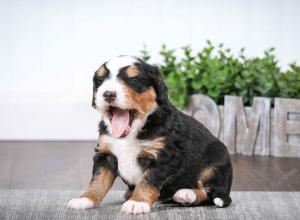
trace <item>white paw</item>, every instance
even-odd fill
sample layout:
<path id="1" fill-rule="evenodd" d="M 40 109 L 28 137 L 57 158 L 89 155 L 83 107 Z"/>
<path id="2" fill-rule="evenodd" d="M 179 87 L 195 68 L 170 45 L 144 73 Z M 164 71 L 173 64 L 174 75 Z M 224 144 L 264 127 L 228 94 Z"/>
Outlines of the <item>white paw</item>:
<path id="1" fill-rule="evenodd" d="M 85 197 L 81 198 L 77 198 L 70 200 L 67 206 L 68 208 L 75 209 L 89 209 L 94 207 L 94 202 L 89 199 Z"/>
<path id="2" fill-rule="evenodd" d="M 216 199 L 215 197 L 213 201 L 215 205 L 219 207 L 223 207 L 224 203 L 222 199 L 217 197 Z"/>
<path id="3" fill-rule="evenodd" d="M 173 200 L 184 205 L 189 204 L 191 204 L 195 202 L 196 200 L 196 194 L 192 191 L 194 190 L 188 189 L 181 189 L 177 191 L 173 196 Z"/>
<path id="4" fill-rule="evenodd" d="M 149 204 L 145 202 L 141 202 L 130 200 L 129 200 L 122 204 L 121 212 L 128 214 L 135 214 L 148 213 L 150 212 L 150 208 Z"/>

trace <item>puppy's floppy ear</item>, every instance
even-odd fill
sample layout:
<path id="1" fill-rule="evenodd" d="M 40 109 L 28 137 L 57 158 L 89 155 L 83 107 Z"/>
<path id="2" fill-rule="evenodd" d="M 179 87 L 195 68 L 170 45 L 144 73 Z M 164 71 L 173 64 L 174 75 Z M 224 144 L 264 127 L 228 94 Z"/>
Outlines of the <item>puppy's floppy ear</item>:
<path id="1" fill-rule="evenodd" d="M 157 100 L 158 104 L 163 104 L 167 102 L 168 100 L 168 91 L 167 87 L 162 79 L 162 77 L 158 66 L 148 64 L 147 72 L 153 82 L 153 86 L 157 96 Z"/>
<path id="2" fill-rule="evenodd" d="M 92 107 L 95 108 L 96 108 L 95 98 L 96 92 L 95 86 L 93 86 L 93 90 L 92 103 Z"/>
<path id="3" fill-rule="evenodd" d="M 96 87 L 95 82 L 96 84 L 97 75 L 96 77 L 97 73 L 97 70 L 94 74 L 93 79 L 93 88 L 92 103 L 92 107 L 95 108 L 96 108 L 95 98 L 97 90 Z"/>

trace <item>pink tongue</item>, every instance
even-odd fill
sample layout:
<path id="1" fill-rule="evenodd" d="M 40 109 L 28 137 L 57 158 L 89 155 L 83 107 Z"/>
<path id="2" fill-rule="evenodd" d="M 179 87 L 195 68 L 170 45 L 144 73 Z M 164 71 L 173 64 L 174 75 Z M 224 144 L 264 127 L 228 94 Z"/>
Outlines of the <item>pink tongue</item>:
<path id="1" fill-rule="evenodd" d="M 118 137 L 126 136 L 128 133 L 130 128 L 129 123 L 129 111 L 116 108 L 115 108 L 113 112 L 112 123 L 111 121 L 112 127 L 112 132 L 114 136 L 120 138 Z"/>

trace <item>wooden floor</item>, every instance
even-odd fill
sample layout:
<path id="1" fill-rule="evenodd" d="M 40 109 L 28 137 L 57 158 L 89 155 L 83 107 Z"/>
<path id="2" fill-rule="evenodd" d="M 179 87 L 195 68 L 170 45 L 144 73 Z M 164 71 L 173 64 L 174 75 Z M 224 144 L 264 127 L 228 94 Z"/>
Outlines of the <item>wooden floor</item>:
<path id="1" fill-rule="evenodd" d="M 85 189 L 91 176 L 92 162 L 92 157 L 94 153 L 95 142 L 82 142 L 78 141 L 74 142 L 52 142 L 39 141 L 29 142 L 10 142 L 0 142 L 0 189 Z M 232 156 L 234 172 L 233 190 L 238 191 L 300 191 L 300 159 L 292 159 L 268 157 Z M 124 184 L 118 179 L 114 185 L 113 189 L 125 189 Z"/>

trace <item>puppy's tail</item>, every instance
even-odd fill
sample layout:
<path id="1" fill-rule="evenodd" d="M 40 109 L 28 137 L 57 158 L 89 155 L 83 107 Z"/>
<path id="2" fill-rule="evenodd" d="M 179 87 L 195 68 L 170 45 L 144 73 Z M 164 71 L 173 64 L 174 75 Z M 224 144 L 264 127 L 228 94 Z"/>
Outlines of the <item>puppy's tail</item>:
<path id="1" fill-rule="evenodd" d="M 229 194 L 222 190 L 217 190 L 215 189 L 211 191 L 209 197 L 213 204 L 221 208 L 226 207 L 230 205 L 232 201 L 229 195 Z"/>
<path id="2" fill-rule="evenodd" d="M 221 208 L 226 207 L 230 205 L 232 200 L 231 200 L 230 196 L 225 196 L 227 197 L 224 197 L 220 198 L 222 197 L 217 197 L 213 199 L 213 203 L 218 207 Z"/>

